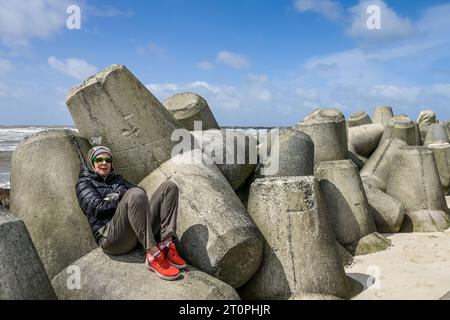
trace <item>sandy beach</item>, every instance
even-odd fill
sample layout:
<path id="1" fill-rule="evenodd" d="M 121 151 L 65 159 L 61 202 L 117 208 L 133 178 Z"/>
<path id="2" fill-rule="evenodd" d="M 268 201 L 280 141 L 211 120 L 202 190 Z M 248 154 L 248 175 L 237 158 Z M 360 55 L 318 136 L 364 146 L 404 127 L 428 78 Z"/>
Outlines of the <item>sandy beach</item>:
<path id="1" fill-rule="evenodd" d="M 352 299 L 357 300 L 419 300 L 436 300 L 441 298 L 450 291 L 450 228 L 444 232 L 432 233 L 407 233 L 383 234 L 392 240 L 392 246 L 385 251 L 363 256 L 355 256 L 355 264 L 345 269 L 348 275 L 364 284 L 366 289 Z"/>

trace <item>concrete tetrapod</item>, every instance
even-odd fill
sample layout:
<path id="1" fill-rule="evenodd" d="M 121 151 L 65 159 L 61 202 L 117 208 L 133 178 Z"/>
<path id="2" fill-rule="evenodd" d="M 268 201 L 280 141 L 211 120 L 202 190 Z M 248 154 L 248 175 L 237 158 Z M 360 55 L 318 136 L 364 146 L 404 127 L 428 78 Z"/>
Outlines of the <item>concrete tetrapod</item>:
<path id="1" fill-rule="evenodd" d="M 375 187 L 367 183 L 363 183 L 371 214 L 375 223 L 377 230 L 382 233 L 395 233 L 400 231 L 406 212 L 406 210 L 402 203 Z"/>
<path id="2" fill-rule="evenodd" d="M 172 149 L 176 142 L 170 140 L 174 130 L 182 127 L 173 117 L 170 113 L 124 65 L 113 65 L 89 78 L 80 85 L 71 89 L 67 98 L 67 105 L 75 123 L 81 135 L 89 139 L 93 145 L 102 144 L 108 146 L 114 154 L 115 169 L 131 182 L 137 183 L 155 169 L 162 163 L 170 158 Z"/>
<path id="3" fill-rule="evenodd" d="M 110 256 L 104 253 L 101 248 L 97 248 L 73 263 L 70 267 L 61 271 L 57 276 L 53 278 L 52 283 L 59 299 L 64 300 L 198 300 L 238 300 L 239 296 L 232 287 L 190 266 L 183 273 L 181 278 L 175 281 L 168 281 L 160 279 L 155 273 L 147 270 L 144 265 L 145 257 L 145 251 L 136 250 L 126 255 Z M 76 273 L 80 275 L 77 279 Z"/>
<path id="4" fill-rule="evenodd" d="M 178 224 L 178 233 L 180 240 L 180 252 L 187 262 L 205 272 L 231 285 L 236 288 L 248 281 L 258 268 L 262 257 L 263 241 L 260 233 L 256 226 L 230 185 L 215 164 L 206 164 L 210 161 L 201 161 L 202 153 L 198 150 L 194 150 L 174 157 L 163 164 L 138 184 L 147 191 L 149 197 L 162 182 L 169 179 L 177 184 L 180 190 Z M 192 164 L 192 156 L 200 161 Z"/>
<path id="5" fill-rule="evenodd" d="M 416 122 L 418 123 L 422 139 L 422 143 L 424 142 L 428 129 L 432 124 L 437 123 L 436 114 L 431 110 L 424 110 L 422 111 L 421 111 L 418 117 Z"/>
<path id="6" fill-rule="evenodd" d="M 378 146 L 382 136 L 385 129 L 385 126 L 381 124 L 369 124 L 348 128 L 347 132 L 348 134 L 348 143 L 349 149 L 355 152 L 359 155 L 364 157 L 368 157 L 375 151 Z"/>
<path id="7" fill-rule="evenodd" d="M 438 143 L 443 143 L 441 142 L 448 143 L 449 141 L 449 137 L 448 137 L 446 128 L 444 125 L 436 123 L 437 124 L 431 124 L 428 129 L 427 132 L 424 142 L 424 146 L 428 146 L 429 144 Z"/>
<path id="8" fill-rule="evenodd" d="M 40 258 L 35 248 L 24 223 L 6 210 L 0 207 L 0 300 L 47 300 L 56 299 L 56 295 L 50 282 Z"/>
<path id="9" fill-rule="evenodd" d="M 24 221 L 50 279 L 61 270 L 77 259 L 97 246 L 92 235 L 88 221 L 79 206 L 75 191 L 75 186 L 78 180 L 81 162 L 80 154 L 86 155 L 90 147 L 89 142 L 72 130 L 49 130 L 36 133 L 25 139 L 12 154 L 11 169 L 11 212 Z"/>
<path id="10" fill-rule="evenodd" d="M 440 179 L 444 194 L 445 195 L 449 194 L 450 188 L 450 143 L 446 142 L 438 142 L 432 143 L 427 145 L 433 152 Z"/>
<path id="11" fill-rule="evenodd" d="M 379 107 L 375 107 L 372 116 L 372 122 L 375 123 L 382 123 L 380 124 L 386 125 L 390 118 L 394 117 L 392 108 L 389 106 L 377 106 Z"/>
<path id="12" fill-rule="evenodd" d="M 267 170 L 269 174 L 261 174 L 261 177 L 272 176 L 310 176 L 314 174 L 314 144 L 311 138 L 303 132 L 290 128 L 282 128 L 279 132 L 279 140 L 278 149 L 266 141 L 259 147 L 261 160 L 261 168 L 275 169 L 277 166 L 279 170 Z M 268 154 L 260 150 L 267 150 L 272 151 Z M 277 153 L 276 157 L 273 153 Z M 278 160 L 278 167 L 276 163 Z"/>
<path id="13" fill-rule="evenodd" d="M 402 202 L 405 206 L 407 210 L 407 215 L 402 227 L 402 231 L 427 232 L 445 231 L 450 225 L 449 209 L 447 207 L 433 153 L 429 148 L 418 146 L 404 146 L 396 154 L 390 172 L 386 190 L 386 193 Z"/>
<path id="14" fill-rule="evenodd" d="M 308 115 L 305 119 L 294 126 L 293 128 L 309 135 L 314 143 L 314 161 L 315 165 L 323 161 L 328 161 L 348 159 L 347 134 L 345 119 L 342 113 L 337 109 L 317 109 Z"/>
<path id="15" fill-rule="evenodd" d="M 257 164 L 257 140 L 251 135 L 246 135 L 243 130 L 225 129 L 218 130 L 216 129 L 201 131 L 192 131 L 190 132 L 194 139 L 194 148 L 200 149 L 211 158 L 221 171 L 234 190 L 238 189 L 245 181 L 255 168 Z"/>
<path id="16" fill-rule="evenodd" d="M 219 126 L 206 100 L 196 93 L 188 92 L 182 92 L 174 95 L 166 99 L 163 104 L 170 112 L 174 117 L 177 120 L 188 130 L 194 130 L 194 121 L 201 121 L 202 126 L 202 130 L 215 129 L 219 129 Z"/>
<path id="17" fill-rule="evenodd" d="M 361 178 L 364 182 L 372 185 L 376 187 L 382 191 L 386 191 L 386 186 L 394 155 L 397 150 L 401 147 L 408 145 L 405 141 L 397 139 L 386 139 L 381 141 L 378 147 L 360 171 Z"/>
<path id="18" fill-rule="evenodd" d="M 399 139 L 406 142 L 409 145 L 416 145 L 417 141 L 416 130 L 416 123 L 412 121 L 409 117 L 405 116 L 395 116 L 390 119 L 387 123 L 386 128 L 381 138 L 381 141 L 389 139 Z"/>
<path id="19" fill-rule="evenodd" d="M 320 184 L 328 210 L 331 222 L 337 241 L 347 249 L 355 246 L 358 242 L 363 241 L 365 237 L 377 231 L 375 225 L 374 221 L 369 211 L 369 206 L 363 185 L 356 166 L 349 160 L 343 160 L 339 161 L 333 161 L 323 162 L 316 166 L 315 175 Z M 381 246 L 375 243 L 371 252 L 379 251 Z M 364 254 L 359 252 L 350 252 L 353 254 Z"/>
<path id="20" fill-rule="evenodd" d="M 326 206 L 317 181 L 313 176 L 303 177 L 275 177 L 256 179 L 251 188 L 248 208 L 250 214 L 265 238 L 264 254 L 261 266 L 251 280 L 238 290 L 240 296 L 246 299 L 304 299 L 309 296 L 322 295 L 316 298 L 322 299 L 326 296 L 334 296 L 342 298 L 349 298 L 356 294 L 361 288 L 359 284 L 352 281 L 345 273 L 342 260 L 332 228 L 329 224 Z"/>
<path id="21" fill-rule="evenodd" d="M 348 128 L 358 126 L 367 124 L 371 124 L 372 122 L 367 112 L 363 111 L 358 111 L 360 112 L 355 112 L 351 114 L 349 119 L 347 125 Z"/>

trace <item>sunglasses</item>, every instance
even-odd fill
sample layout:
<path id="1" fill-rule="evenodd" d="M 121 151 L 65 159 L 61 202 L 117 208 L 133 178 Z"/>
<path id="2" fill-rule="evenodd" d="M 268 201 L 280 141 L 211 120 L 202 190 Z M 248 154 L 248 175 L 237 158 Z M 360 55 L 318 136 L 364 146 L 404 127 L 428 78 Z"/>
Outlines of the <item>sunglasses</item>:
<path id="1" fill-rule="evenodd" d="M 102 158 L 104 157 L 98 157 L 94 159 L 94 162 L 97 163 L 102 163 L 104 161 L 107 163 L 112 163 L 112 158 L 108 157 Z"/>

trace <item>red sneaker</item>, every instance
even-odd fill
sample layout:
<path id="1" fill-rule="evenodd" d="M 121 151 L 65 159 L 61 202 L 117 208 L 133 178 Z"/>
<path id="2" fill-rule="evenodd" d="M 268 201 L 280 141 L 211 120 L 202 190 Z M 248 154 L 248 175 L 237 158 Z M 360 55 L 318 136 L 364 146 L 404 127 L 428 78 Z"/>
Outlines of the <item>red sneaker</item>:
<path id="1" fill-rule="evenodd" d="M 149 253 L 146 254 L 146 258 L 145 265 L 147 269 L 153 271 L 161 278 L 167 280 L 173 280 L 178 279 L 181 275 L 180 271 L 169 263 L 164 256 L 164 254 L 162 251 L 154 257 Z"/>
<path id="2" fill-rule="evenodd" d="M 165 246 L 164 249 L 161 244 L 158 244 L 158 248 L 163 252 L 165 253 L 167 258 L 166 259 L 171 265 L 179 269 L 183 269 L 187 267 L 186 261 L 181 258 L 179 254 L 173 241 L 169 241 L 168 243 L 168 247 Z"/>

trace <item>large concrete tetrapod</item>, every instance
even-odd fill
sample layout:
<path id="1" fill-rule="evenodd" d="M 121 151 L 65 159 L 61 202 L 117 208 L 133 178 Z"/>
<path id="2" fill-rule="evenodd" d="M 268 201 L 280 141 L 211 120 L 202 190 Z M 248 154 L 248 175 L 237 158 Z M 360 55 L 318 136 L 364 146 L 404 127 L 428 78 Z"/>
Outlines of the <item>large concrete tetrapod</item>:
<path id="1" fill-rule="evenodd" d="M 39 256 L 25 226 L 25 224 L 10 213 L 0 207 L 0 300 L 39 300 L 56 299 L 55 293 Z"/>
<path id="2" fill-rule="evenodd" d="M 86 155 L 91 145 L 87 140 L 71 130 L 51 130 L 35 133 L 19 145 L 13 154 L 11 164 L 11 212 L 24 221 L 50 278 L 74 261 L 96 247 L 88 221 L 79 206 L 75 191 L 75 186 L 78 180 L 81 162 L 80 153 Z"/>
<path id="3" fill-rule="evenodd" d="M 428 129 L 432 124 L 437 123 L 436 114 L 431 110 L 424 110 L 422 111 L 421 111 L 418 117 L 416 122 L 418 123 L 421 135 L 422 141 L 423 142 L 424 142 L 427 134 Z"/>
<path id="4" fill-rule="evenodd" d="M 436 124 L 431 124 L 428 129 L 427 132 L 424 142 L 424 146 L 428 146 L 429 144 L 440 143 L 447 143 L 449 142 L 449 138 L 447 134 L 446 126 L 441 124 L 435 123 Z"/>
<path id="5" fill-rule="evenodd" d="M 72 266 L 60 272 L 52 281 L 55 290 L 59 299 L 64 300 L 198 300 L 236 300 L 240 298 L 232 287 L 190 266 L 180 279 L 173 281 L 162 280 L 153 272 L 149 272 L 144 265 L 144 252 L 134 251 L 128 254 L 119 256 L 108 256 L 99 248 L 78 259 Z"/>
<path id="6" fill-rule="evenodd" d="M 256 226 L 230 185 L 215 164 L 205 164 L 209 161 L 201 161 L 202 154 L 198 149 L 174 157 L 161 165 L 158 169 L 141 181 L 139 185 L 145 189 L 149 197 L 161 183 L 169 179 L 177 184 L 180 189 L 178 223 L 178 235 L 180 239 L 180 251 L 190 264 L 236 288 L 248 281 L 258 268 L 261 260 L 263 244 L 261 235 Z M 196 165 L 191 162 L 192 157 L 199 160 Z"/>
<path id="7" fill-rule="evenodd" d="M 366 111 L 360 111 L 359 112 L 355 112 L 350 115 L 347 126 L 348 128 L 372 123 L 372 121 Z"/>
<path id="8" fill-rule="evenodd" d="M 369 124 L 348 128 L 348 143 L 349 149 L 355 152 L 359 155 L 364 157 L 368 157 L 375 151 L 378 146 L 382 136 L 385 129 L 385 126 L 381 124 Z"/>
<path id="9" fill-rule="evenodd" d="M 219 168 L 234 190 L 238 189 L 245 181 L 255 168 L 257 164 L 257 140 L 251 135 L 245 134 L 243 130 L 235 129 L 222 129 L 220 130 L 214 129 L 202 131 L 190 131 L 195 140 L 194 147 L 200 149 L 210 157 Z"/>
<path id="10" fill-rule="evenodd" d="M 354 248 L 358 242 L 367 236 L 377 231 L 374 221 L 369 210 L 369 206 L 363 185 L 356 166 L 349 160 L 322 162 L 315 168 L 315 176 L 319 182 L 322 190 L 336 238 L 345 248 Z M 381 239 L 380 246 L 376 245 L 366 253 L 378 251 L 381 249 L 385 249 L 384 244 L 386 239 Z M 361 252 L 350 252 L 353 254 L 364 254 Z"/>
<path id="11" fill-rule="evenodd" d="M 314 174 L 314 144 L 311 138 L 303 132 L 290 128 L 283 128 L 279 130 L 279 137 L 278 146 L 268 141 L 259 146 L 261 162 L 261 167 L 268 170 L 266 175 L 263 170 L 260 177 L 273 176 L 310 176 Z M 277 169 L 274 167 L 278 167 L 278 170 L 270 170 L 273 169 Z M 265 152 L 267 149 L 271 153 Z"/>
<path id="12" fill-rule="evenodd" d="M 370 209 L 370 212 L 374 220 L 377 230 L 378 231 L 384 233 L 395 233 L 400 231 L 406 212 L 404 205 L 401 202 L 375 187 L 367 183 L 363 183 Z"/>
<path id="13" fill-rule="evenodd" d="M 443 231 L 450 226 L 449 210 L 447 207 L 433 153 L 429 148 L 418 146 L 407 146 L 401 148 L 396 154 L 390 172 L 386 192 L 403 203 L 408 211 L 402 229 L 403 231 L 430 232 Z"/>
<path id="14" fill-rule="evenodd" d="M 248 299 L 304 299 L 312 295 L 335 296 L 342 298 L 349 298 L 355 294 L 355 283 L 346 276 L 333 231 L 329 223 L 327 211 L 317 180 L 312 176 L 304 177 L 275 177 L 256 179 L 251 188 L 248 209 L 250 214 L 261 231 L 265 239 L 264 254 L 261 266 L 252 279 L 239 290 L 241 297 Z"/>
<path id="15" fill-rule="evenodd" d="M 318 109 L 311 113 L 303 120 L 293 127 L 295 129 L 303 132 L 310 136 L 314 144 L 314 151 L 315 165 L 323 161 L 328 161 L 348 159 L 348 151 L 346 125 L 344 116 L 338 109 Z"/>
<path id="16" fill-rule="evenodd" d="M 124 65 L 113 65 L 89 78 L 80 85 L 70 90 L 67 99 L 67 105 L 80 134 L 89 139 L 93 145 L 101 144 L 110 147 L 115 156 L 115 169 L 132 182 L 137 183 L 154 170 L 162 163 L 170 158 L 172 149 L 178 141 L 171 141 L 171 135 L 175 129 L 181 128 L 181 124 L 176 121 L 170 113 Z"/>
<path id="17" fill-rule="evenodd" d="M 447 195 L 450 190 L 450 143 L 446 142 L 437 142 L 435 143 L 431 143 L 427 145 L 433 152 L 441 182 L 444 194 Z"/>
<path id="18" fill-rule="evenodd" d="M 366 183 L 368 183 L 376 187 L 382 191 L 386 190 L 387 181 L 395 152 L 401 147 L 408 145 L 404 141 L 397 139 L 387 139 L 380 142 L 381 143 L 360 171 L 361 179 Z"/>
<path id="19" fill-rule="evenodd" d="M 194 130 L 194 121 L 200 121 L 202 125 L 202 130 L 215 129 L 219 129 L 219 126 L 206 100 L 199 95 L 191 92 L 184 92 L 171 96 L 162 103 L 180 123 L 188 130 Z"/>
<path id="20" fill-rule="evenodd" d="M 390 118 L 394 117 L 392 108 L 389 106 L 377 106 L 379 107 L 375 107 L 372 116 L 372 122 L 375 123 L 382 123 L 380 124 L 386 125 Z"/>
<path id="21" fill-rule="evenodd" d="M 416 123 L 412 121 L 409 117 L 405 116 L 395 116 L 390 119 L 387 123 L 386 128 L 382 136 L 381 141 L 389 139 L 397 139 L 405 141 L 409 145 L 416 145 L 417 141 L 416 130 Z"/>

